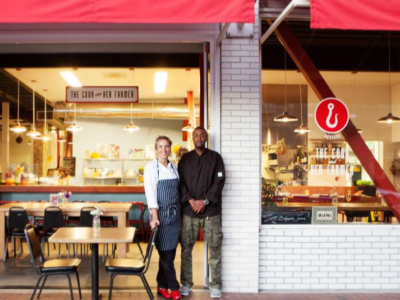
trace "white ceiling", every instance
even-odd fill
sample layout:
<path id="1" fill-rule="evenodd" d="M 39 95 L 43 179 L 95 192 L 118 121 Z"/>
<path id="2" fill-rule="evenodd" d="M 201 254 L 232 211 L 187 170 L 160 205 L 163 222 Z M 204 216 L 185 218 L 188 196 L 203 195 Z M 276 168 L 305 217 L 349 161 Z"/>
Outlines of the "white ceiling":
<path id="1" fill-rule="evenodd" d="M 327 83 L 329 85 L 333 86 L 337 85 L 344 86 L 349 85 L 364 86 L 389 86 L 389 74 L 386 72 L 359 72 L 354 75 L 350 72 L 342 72 L 322 71 L 321 74 Z M 269 70 L 262 70 L 262 84 L 285 84 L 285 72 L 282 70 L 273 71 Z M 287 84 L 300 84 L 298 83 L 306 84 L 306 81 L 302 74 L 296 71 L 287 71 L 286 78 L 287 76 Z M 390 82 L 392 86 L 400 83 L 400 73 L 392 73 L 390 75 Z"/>
<path id="2" fill-rule="evenodd" d="M 193 91 L 194 98 L 199 98 L 200 94 L 200 76 L 199 69 L 178 69 L 166 68 L 162 69 L 148 68 L 135 68 L 133 71 L 128 68 L 80 68 L 76 69 L 68 68 L 25 68 L 18 71 L 15 69 L 4 69 L 32 89 L 33 86 L 32 80 L 36 80 L 35 86 L 35 90 L 39 93 L 44 96 L 43 90 L 48 89 L 47 97 L 50 102 L 65 101 L 67 83 L 60 75 L 61 71 L 72 71 L 80 81 L 83 86 L 130 86 L 134 85 L 139 87 L 139 99 L 177 99 L 182 99 L 187 97 L 187 91 Z M 168 73 L 167 84 L 165 93 L 161 94 L 154 94 L 154 73 L 158 71 L 164 71 Z"/>

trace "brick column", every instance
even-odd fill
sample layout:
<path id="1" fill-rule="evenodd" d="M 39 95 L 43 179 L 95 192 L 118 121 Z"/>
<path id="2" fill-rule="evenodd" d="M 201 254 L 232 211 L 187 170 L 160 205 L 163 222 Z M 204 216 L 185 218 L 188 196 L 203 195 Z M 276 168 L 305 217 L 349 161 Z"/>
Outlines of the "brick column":
<path id="1" fill-rule="evenodd" d="M 224 237 L 223 248 L 223 290 L 235 292 L 258 292 L 259 268 L 259 238 L 260 216 L 260 151 L 261 89 L 260 75 L 261 71 L 261 56 L 259 41 L 260 35 L 259 30 L 258 1 L 256 7 L 256 19 L 253 38 L 237 39 L 223 39 L 221 50 L 221 153 L 226 166 L 226 183 L 223 193 L 223 206 L 222 217 Z"/>

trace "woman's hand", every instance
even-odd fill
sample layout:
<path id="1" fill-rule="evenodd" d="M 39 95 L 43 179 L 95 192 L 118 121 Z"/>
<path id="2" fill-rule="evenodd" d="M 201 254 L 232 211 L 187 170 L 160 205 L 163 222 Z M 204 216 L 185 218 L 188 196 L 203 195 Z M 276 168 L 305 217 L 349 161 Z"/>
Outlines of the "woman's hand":
<path id="1" fill-rule="evenodd" d="M 155 227 L 160 225 L 160 221 L 158 220 L 152 220 L 150 223 L 151 229 L 154 229 Z"/>

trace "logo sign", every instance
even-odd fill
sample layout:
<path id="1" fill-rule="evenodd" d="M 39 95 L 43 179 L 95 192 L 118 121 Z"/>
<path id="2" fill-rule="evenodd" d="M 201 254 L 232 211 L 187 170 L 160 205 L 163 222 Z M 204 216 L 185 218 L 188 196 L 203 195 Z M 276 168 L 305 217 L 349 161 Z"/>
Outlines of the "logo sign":
<path id="1" fill-rule="evenodd" d="M 138 103 L 138 87 L 136 86 L 119 87 L 113 86 L 109 87 L 103 86 L 98 86 L 90 87 L 87 86 L 83 87 L 67 87 L 66 92 L 66 103 L 112 103 L 110 102 L 118 103 Z"/>
<path id="2" fill-rule="evenodd" d="M 321 130 L 329 134 L 335 134 L 341 132 L 347 125 L 349 121 L 349 111 L 347 107 L 341 100 L 334 98 L 327 98 L 319 102 L 315 110 L 315 119 L 316 123 Z"/>

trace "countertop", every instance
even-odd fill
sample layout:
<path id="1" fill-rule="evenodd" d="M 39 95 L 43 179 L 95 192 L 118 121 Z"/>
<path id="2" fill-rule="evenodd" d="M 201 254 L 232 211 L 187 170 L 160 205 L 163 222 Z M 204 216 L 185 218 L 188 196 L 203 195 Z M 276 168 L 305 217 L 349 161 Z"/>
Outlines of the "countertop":
<path id="1" fill-rule="evenodd" d="M 72 185 L 64 186 L 46 186 L 42 185 L 38 186 L 10 186 L 2 185 L 0 188 L 0 193 L 57 193 L 61 191 L 69 191 L 73 193 L 144 193 L 144 186 L 117 186 L 113 185 L 95 186 L 70 186 Z"/>

